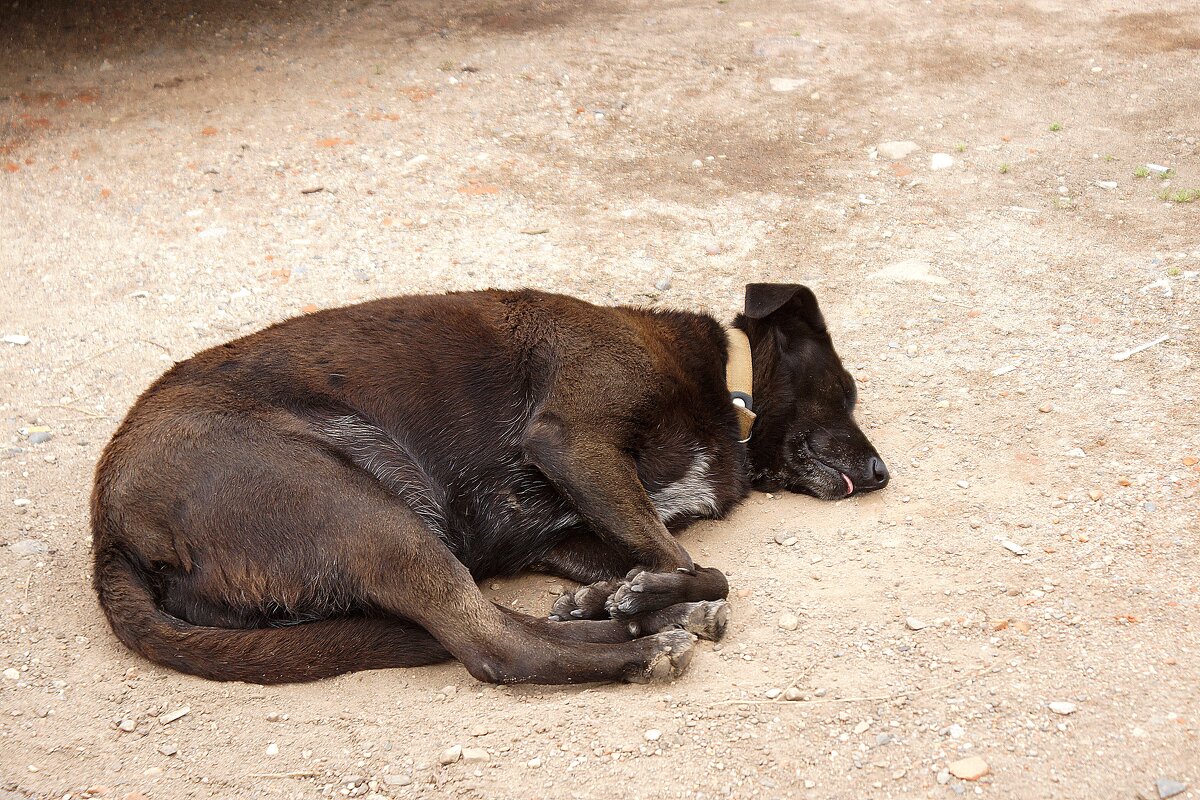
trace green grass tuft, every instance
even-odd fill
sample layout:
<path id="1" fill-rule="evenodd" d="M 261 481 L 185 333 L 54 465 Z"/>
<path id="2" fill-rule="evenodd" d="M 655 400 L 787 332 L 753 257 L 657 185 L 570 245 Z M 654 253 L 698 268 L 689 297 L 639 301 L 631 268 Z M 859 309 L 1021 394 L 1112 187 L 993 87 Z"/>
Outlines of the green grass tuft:
<path id="1" fill-rule="evenodd" d="M 1160 195 L 1160 199 L 1167 201 L 1178 203 L 1189 203 L 1200 200 L 1200 189 L 1192 188 L 1193 189 L 1164 190 Z"/>

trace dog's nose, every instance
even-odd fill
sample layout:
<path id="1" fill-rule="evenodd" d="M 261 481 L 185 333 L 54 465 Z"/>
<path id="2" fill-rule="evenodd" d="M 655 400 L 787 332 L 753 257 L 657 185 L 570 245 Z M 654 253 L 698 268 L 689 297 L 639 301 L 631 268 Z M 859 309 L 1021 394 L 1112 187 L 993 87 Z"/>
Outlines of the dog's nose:
<path id="1" fill-rule="evenodd" d="M 867 463 L 865 471 L 866 479 L 858 482 L 857 488 L 863 491 L 868 491 L 880 489 L 887 485 L 890 478 L 889 472 L 883 461 L 877 456 L 871 456 Z"/>

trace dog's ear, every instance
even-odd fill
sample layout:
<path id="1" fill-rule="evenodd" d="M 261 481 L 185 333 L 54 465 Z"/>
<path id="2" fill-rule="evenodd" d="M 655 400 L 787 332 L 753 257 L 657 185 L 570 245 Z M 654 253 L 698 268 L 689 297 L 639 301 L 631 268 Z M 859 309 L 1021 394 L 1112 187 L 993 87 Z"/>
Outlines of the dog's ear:
<path id="1" fill-rule="evenodd" d="M 745 302 L 745 315 L 752 319 L 761 320 L 777 313 L 785 314 L 790 318 L 802 320 L 817 332 L 825 332 L 826 325 L 814 294 L 808 287 L 797 284 L 781 284 L 754 283 L 746 285 Z"/>

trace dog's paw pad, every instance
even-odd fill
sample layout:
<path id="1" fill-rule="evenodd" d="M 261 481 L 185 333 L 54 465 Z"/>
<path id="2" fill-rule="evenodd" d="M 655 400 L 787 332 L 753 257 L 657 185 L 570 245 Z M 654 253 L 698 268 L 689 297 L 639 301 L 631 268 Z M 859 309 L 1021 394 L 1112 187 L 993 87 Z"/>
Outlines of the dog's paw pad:
<path id="1" fill-rule="evenodd" d="M 630 682 L 647 683 L 669 681 L 679 677 L 687 669 L 694 651 L 695 639 L 690 633 L 681 629 L 675 629 L 650 636 L 653 643 L 653 650 L 643 667 L 630 675 Z"/>
<path id="2" fill-rule="evenodd" d="M 687 604 L 689 610 L 682 626 L 685 630 L 703 639 L 711 641 L 719 641 L 724 635 L 731 617 L 731 609 L 727 601 L 719 600 L 717 601 L 704 601 Z"/>

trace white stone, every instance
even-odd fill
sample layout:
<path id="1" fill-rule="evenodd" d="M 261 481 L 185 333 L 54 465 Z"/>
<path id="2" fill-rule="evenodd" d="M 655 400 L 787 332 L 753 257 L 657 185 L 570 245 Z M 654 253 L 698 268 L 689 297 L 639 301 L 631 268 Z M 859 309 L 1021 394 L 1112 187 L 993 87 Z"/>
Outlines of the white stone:
<path id="1" fill-rule="evenodd" d="M 15 668 L 11 668 L 4 669 L 3 675 L 5 679 L 10 680 L 17 680 L 21 677 L 19 671 Z"/>
<path id="2" fill-rule="evenodd" d="M 1077 706 L 1073 703 L 1064 701 L 1056 701 L 1048 704 L 1048 708 L 1053 712 L 1060 715 L 1069 715 L 1073 713 L 1077 710 Z"/>
<path id="3" fill-rule="evenodd" d="M 772 90 L 778 92 L 792 92 L 808 83 L 808 79 L 799 79 L 774 77 L 770 79 L 770 85 Z"/>
<path id="4" fill-rule="evenodd" d="M 909 615 L 905 620 L 906 626 L 911 630 L 918 631 L 928 627 L 928 624 L 918 618 Z"/>
<path id="5" fill-rule="evenodd" d="M 661 730 L 655 729 L 648 729 L 644 734 L 645 741 L 653 742 L 658 740 L 661 738 L 662 734 Z"/>
<path id="6" fill-rule="evenodd" d="M 931 170 L 939 170 L 948 168 L 953 166 L 955 162 L 954 158 L 948 154 L 942 153 L 936 153 L 931 155 L 930 164 Z"/>
<path id="7" fill-rule="evenodd" d="M 779 618 L 778 627 L 784 630 L 793 631 L 797 629 L 799 625 L 799 620 L 797 616 L 793 614 L 788 613 L 783 615 Z"/>
<path id="8" fill-rule="evenodd" d="M 880 143 L 876 149 L 879 156 L 892 160 L 900 160 L 921 149 L 919 145 L 911 141 L 906 140 L 902 141 L 892 141 Z"/>

